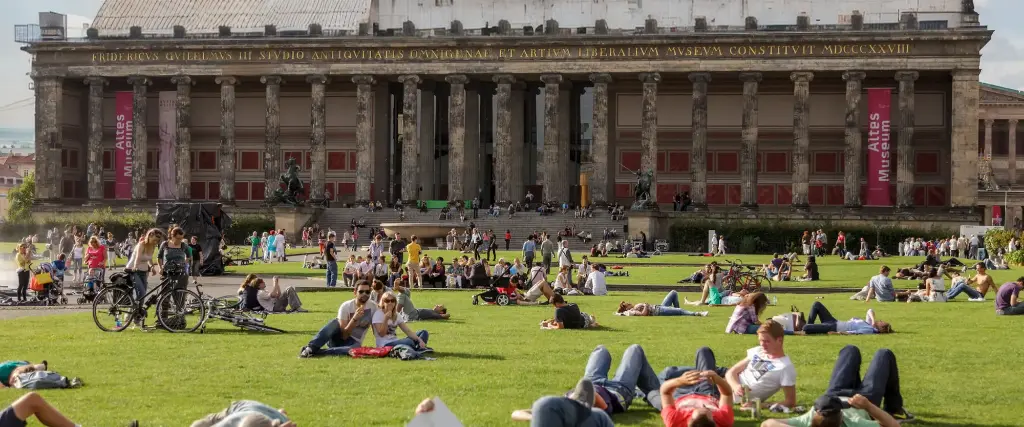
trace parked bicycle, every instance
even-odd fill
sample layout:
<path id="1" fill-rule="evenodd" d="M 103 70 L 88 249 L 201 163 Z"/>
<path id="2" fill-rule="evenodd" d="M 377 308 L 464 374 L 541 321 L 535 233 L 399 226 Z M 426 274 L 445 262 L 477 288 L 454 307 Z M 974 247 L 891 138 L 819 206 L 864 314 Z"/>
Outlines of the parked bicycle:
<path id="1" fill-rule="evenodd" d="M 734 261 L 730 260 L 724 260 L 729 264 L 729 268 L 723 280 L 723 286 L 729 289 L 733 292 L 739 292 L 743 290 L 750 292 L 755 292 L 762 291 L 765 286 L 769 292 L 772 290 L 772 281 L 765 275 L 759 271 L 757 266 L 743 264 L 741 260 L 738 259 Z"/>
<path id="2" fill-rule="evenodd" d="M 96 296 L 93 302 L 93 318 L 99 329 L 108 332 L 121 332 L 133 322 L 137 320 L 145 327 L 149 307 L 156 305 L 156 317 L 159 325 L 170 332 L 192 332 L 201 327 L 206 317 L 206 308 L 198 294 L 186 288 L 174 288 L 184 273 L 184 266 L 175 263 L 167 265 L 162 272 L 161 281 L 147 292 L 141 300 L 137 299 L 128 273 L 122 272 L 111 275 L 111 283 L 103 288 Z"/>

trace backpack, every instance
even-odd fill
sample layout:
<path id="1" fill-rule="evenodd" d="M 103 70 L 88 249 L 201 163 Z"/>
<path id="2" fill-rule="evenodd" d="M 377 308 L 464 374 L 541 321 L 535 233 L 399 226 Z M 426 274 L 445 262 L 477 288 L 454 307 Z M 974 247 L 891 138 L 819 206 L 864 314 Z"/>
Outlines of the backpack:
<path id="1" fill-rule="evenodd" d="M 35 390 L 69 388 L 69 379 L 55 372 L 49 371 L 35 371 L 17 375 L 19 386 L 17 388 Z"/>
<path id="2" fill-rule="evenodd" d="M 371 347 L 356 347 L 349 350 L 349 355 L 353 358 L 380 358 L 387 357 L 392 350 L 391 346 L 377 348 Z"/>

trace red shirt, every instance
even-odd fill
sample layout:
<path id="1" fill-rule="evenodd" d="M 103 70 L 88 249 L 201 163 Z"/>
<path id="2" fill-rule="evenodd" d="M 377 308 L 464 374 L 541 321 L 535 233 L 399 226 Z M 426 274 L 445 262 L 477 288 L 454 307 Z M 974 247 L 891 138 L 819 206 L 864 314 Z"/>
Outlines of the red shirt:
<path id="1" fill-rule="evenodd" d="M 95 248 L 89 246 L 86 252 L 85 257 L 87 261 L 87 267 L 91 269 L 92 268 L 103 268 L 106 260 L 106 248 L 102 246 Z"/>
<path id="2" fill-rule="evenodd" d="M 717 399 L 705 395 L 697 394 L 691 394 L 680 397 L 676 400 L 675 404 L 662 410 L 661 414 L 665 427 L 684 427 L 688 425 L 694 408 L 692 407 L 676 408 L 683 400 L 693 401 L 702 401 L 708 406 L 712 406 L 716 408 L 712 413 L 712 418 L 717 427 L 732 427 L 734 424 L 734 414 L 731 406 L 721 408 Z"/>

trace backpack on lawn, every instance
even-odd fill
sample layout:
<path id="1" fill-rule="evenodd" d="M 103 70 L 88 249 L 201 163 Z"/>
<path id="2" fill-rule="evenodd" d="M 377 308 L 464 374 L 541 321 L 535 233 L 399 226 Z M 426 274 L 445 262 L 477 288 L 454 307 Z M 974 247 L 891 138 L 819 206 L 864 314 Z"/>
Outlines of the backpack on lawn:
<path id="1" fill-rule="evenodd" d="M 48 371 L 35 371 L 18 375 L 19 388 L 24 389 L 36 390 L 47 389 L 59 389 L 68 388 L 70 383 L 67 377 L 62 376 L 56 372 Z"/>

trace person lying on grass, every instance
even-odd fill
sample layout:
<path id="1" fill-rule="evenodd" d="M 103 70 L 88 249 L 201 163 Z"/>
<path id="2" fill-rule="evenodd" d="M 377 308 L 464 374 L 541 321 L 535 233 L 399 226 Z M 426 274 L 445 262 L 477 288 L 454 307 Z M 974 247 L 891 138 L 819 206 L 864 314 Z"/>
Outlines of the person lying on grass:
<path id="1" fill-rule="evenodd" d="M 710 264 L 710 273 L 705 277 L 703 281 L 701 298 L 697 301 L 692 301 L 686 300 L 685 303 L 689 305 L 732 305 L 737 302 L 728 299 L 732 292 L 723 285 L 725 275 L 719 266 L 715 261 Z"/>
<path id="2" fill-rule="evenodd" d="M 584 378 L 580 380 L 568 397 L 558 396 L 547 396 L 539 399 L 533 403 L 531 410 L 518 410 L 512 413 L 512 419 L 516 421 L 529 421 L 531 427 L 611 427 L 615 425 L 606 411 L 596 406 L 598 394 L 592 381 Z"/>
<path id="3" fill-rule="evenodd" d="M 847 345 L 839 352 L 826 392 L 816 400 L 813 409 L 801 416 L 783 420 L 765 420 L 760 427 L 807 427 L 812 426 L 881 427 L 897 427 L 902 422 L 912 421 L 915 417 L 905 409 L 900 387 L 899 371 L 895 355 L 891 350 L 883 348 L 876 352 L 863 378 L 859 375 L 862 362 L 861 351 L 855 346 Z"/>
<path id="4" fill-rule="evenodd" d="M 210 414 L 203 418 L 192 423 L 190 427 L 296 427 L 295 423 L 289 419 L 284 409 L 276 409 L 260 402 L 248 400 L 233 401 L 229 407 L 220 412 Z"/>
<path id="5" fill-rule="evenodd" d="M 363 280 L 355 282 L 354 291 L 355 298 L 344 302 L 339 309 L 337 318 L 328 321 L 305 347 L 301 348 L 299 358 L 307 358 L 319 355 L 347 356 L 352 348 L 361 346 L 364 337 L 374 318 L 374 314 L 379 310 L 377 304 L 370 300 L 371 286 L 369 282 Z M 324 345 L 329 347 L 324 349 Z"/>
<path id="6" fill-rule="evenodd" d="M 265 281 L 254 274 L 248 274 L 243 282 L 238 292 L 243 301 L 243 307 L 250 310 L 265 311 L 269 313 L 306 312 L 302 305 L 295 288 L 290 286 L 282 292 L 277 275 L 272 280 L 273 286 L 268 290 Z"/>
<path id="7" fill-rule="evenodd" d="M 622 316 L 699 316 L 703 317 L 708 315 L 708 311 L 693 312 L 680 308 L 679 297 L 677 291 L 671 290 L 666 296 L 660 305 L 654 305 L 646 303 L 631 303 L 624 301 L 620 302 L 616 314 Z"/>
<path id="8" fill-rule="evenodd" d="M 788 259 L 780 258 L 779 254 L 775 253 L 772 260 L 769 263 L 762 266 L 761 272 L 767 276 L 769 280 L 776 281 L 789 281 L 792 268 Z"/>
<path id="9" fill-rule="evenodd" d="M 806 335 L 823 334 L 852 335 L 869 334 L 886 334 L 894 332 L 890 324 L 876 319 L 874 311 L 869 309 L 864 320 L 854 317 L 847 321 L 841 321 L 835 318 L 821 302 L 815 301 L 812 305 L 807 323 L 802 325 L 799 320 L 795 326 L 796 334 Z M 802 319 L 804 313 L 797 313 L 793 310 Z"/>
<path id="10" fill-rule="evenodd" d="M 442 305 L 436 305 L 431 309 L 421 308 L 417 310 L 411 299 L 411 293 L 408 287 L 408 282 L 404 279 L 400 278 L 394 281 L 395 285 L 393 292 L 396 296 L 398 304 L 408 321 L 429 320 L 448 320 L 451 316 L 447 313 L 447 309 Z"/>
<path id="11" fill-rule="evenodd" d="M 696 352 L 694 368 L 678 368 L 673 371 L 674 378 L 667 378 L 660 386 L 657 397 L 649 392 L 647 399 L 653 407 L 660 410 L 664 424 L 668 427 L 687 427 L 691 426 L 712 427 L 730 427 L 734 424 L 733 399 L 733 389 L 727 380 L 720 376 L 714 354 L 710 348 L 703 347 Z"/>
<path id="12" fill-rule="evenodd" d="M 637 344 L 632 344 L 624 351 L 619 365 L 613 378 L 608 378 L 612 358 L 605 345 L 598 345 L 592 352 L 585 367 L 583 379 L 592 382 L 595 391 L 594 406 L 604 411 L 610 416 L 616 413 L 623 413 L 630 407 L 639 389 L 641 398 L 659 389 L 660 382 L 648 361 L 642 347 Z M 566 397 L 571 397 L 569 392 Z"/>
<path id="13" fill-rule="evenodd" d="M 555 307 L 554 319 L 543 320 L 540 325 L 541 329 L 580 329 L 595 328 L 599 326 L 595 317 L 587 313 L 580 311 L 579 307 L 573 303 L 567 303 L 560 294 L 554 294 L 550 300 L 551 304 Z"/>
<path id="14" fill-rule="evenodd" d="M 0 427 L 25 427 L 29 418 L 35 416 L 44 427 L 82 427 L 65 416 L 49 403 L 40 395 L 35 392 L 31 392 L 24 395 L 15 401 L 0 413 Z M 128 425 L 132 427 L 138 427 L 137 421 L 133 421 Z"/>

